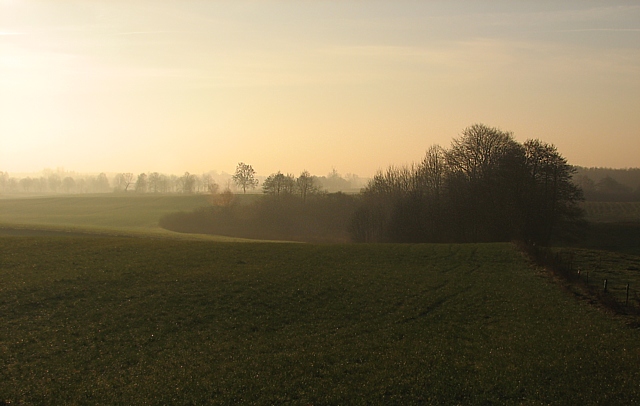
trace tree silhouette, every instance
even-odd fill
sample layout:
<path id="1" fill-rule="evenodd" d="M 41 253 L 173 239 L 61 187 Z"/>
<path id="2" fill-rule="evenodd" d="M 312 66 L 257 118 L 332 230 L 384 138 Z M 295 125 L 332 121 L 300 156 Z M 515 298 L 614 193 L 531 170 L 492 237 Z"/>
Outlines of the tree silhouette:
<path id="1" fill-rule="evenodd" d="M 258 181 L 255 177 L 255 170 L 251 167 L 253 166 L 240 162 L 237 166 L 235 173 L 232 177 L 234 184 L 242 189 L 245 195 L 247 188 L 253 189 L 258 186 Z"/>

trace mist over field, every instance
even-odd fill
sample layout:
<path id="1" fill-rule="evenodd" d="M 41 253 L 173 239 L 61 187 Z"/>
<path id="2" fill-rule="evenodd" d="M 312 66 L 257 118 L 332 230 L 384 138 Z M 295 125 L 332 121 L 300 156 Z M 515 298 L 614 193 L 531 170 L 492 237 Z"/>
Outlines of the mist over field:
<path id="1" fill-rule="evenodd" d="M 544 2 L 432 1 L 247 2 L 157 1 L 0 1 L 0 405 L 57 404 L 334 404 L 427 405 L 640 404 L 640 114 L 640 6 L 633 0 Z"/>

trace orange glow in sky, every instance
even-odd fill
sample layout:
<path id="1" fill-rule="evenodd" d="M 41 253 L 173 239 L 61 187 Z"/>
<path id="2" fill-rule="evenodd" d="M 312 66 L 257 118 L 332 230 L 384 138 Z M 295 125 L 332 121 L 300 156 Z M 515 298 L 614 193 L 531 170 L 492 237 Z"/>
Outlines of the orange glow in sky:
<path id="1" fill-rule="evenodd" d="M 512 132 L 520 142 L 535 137 L 556 145 L 572 165 L 618 167 L 640 167 L 640 5 L 635 1 L 508 2 L 504 1 L 135 1 L 0 1 L 0 170 L 7 172 L 36 172 L 46 168 L 62 167 L 79 172 L 129 172 L 200 173 L 211 170 L 232 172 L 239 161 L 251 164 L 261 176 L 278 171 L 298 174 L 304 169 L 321 176 L 336 168 L 339 172 L 370 176 L 378 169 L 420 160 L 430 144 L 446 146 L 467 126 L 480 122 Z"/>

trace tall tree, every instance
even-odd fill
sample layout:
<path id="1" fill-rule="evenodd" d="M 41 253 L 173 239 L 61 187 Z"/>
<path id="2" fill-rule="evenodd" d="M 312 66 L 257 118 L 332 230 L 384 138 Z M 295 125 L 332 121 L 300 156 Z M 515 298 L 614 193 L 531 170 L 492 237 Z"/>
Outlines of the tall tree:
<path id="1" fill-rule="evenodd" d="M 296 186 L 299 193 L 304 202 L 306 202 L 307 196 L 317 192 L 318 188 L 315 184 L 315 178 L 305 169 L 296 180 Z"/>
<path id="2" fill-rule="evenodd" d="M 545 143 L 539 140 L 527 140 L 524 144 L 525 158 L 528 171 L 528 186 L 525 192 L 525 203 L 523 207 L 525 225 L 523 234 L 527 241 L 545 245 L 549 243 L 553 236 L 569 232 L 581 223 L 583 212 L 579 205 L 583 198 L 582 190 L 571 181 L 575 170 L 557 150 L 554 145 Z"/>
<path id="3" fill-rule="evenodd" d="M 135 191 L 138 193 L 145 193 L 147 192 L 148 182 L 148 178 L 146 174 L 142 173 L 138 175 L 135 186 Z"/>
<path id="4" fill-rule="evenodd" d="M 49 175 L 48 180 L 47 180 L 49 188 L 52 192 L 56 193 L 62 184 L 62 180 L 61 180 L 59 175 L 54 173 L 54 174 Z"/>
<path id="5" fill-rule="evenodd" d="M 255 170 L 251 167 L 253 166 L 240 162 L 237 166 L 235 173 L 232 177 L 234 184 L 242 189 L 245 194 L 247 189 L 252 189 L 256 188 L 259 182 L 255 177 Z"/>
<path id="6" fill-rule="evenodd" d="M 196 175 L 193 175 L 186 171 L 183 176 L 178 179 L 178 186 L 181 192 L 185 194 L 190 194 L 194 193 L 196 185 L 197 177 Z"/>
<path id="7" fill-rule="evenodd" d="M 150 191 L 154 193 L 158 193 L 161 189 L 161 176 L 158 172 L 154 172 L 149 174 L 148 179 L 148 187 Z"/>
<path id="8" fill-rule="evenodd" d="M 102 193 L 107 192 L 109 191 L 110 187 L 109 181 L 106 174 L 105 173 L 101 173 L 96 177 L 94 187 L 96 192 Z"/>
<path id="9" fill-rule="evenodd" d="M 0 192 L 4 192 L 7 182 L 9 178 L 9 174 L 6 172 L 0 171 Z"/>
<path id="10" fill-rule="evenodd" d="M 76 184 L 75 180 L 71 177 L 67 176 L 62 181 L 62 186 L 65 193 L 69 193 L 76 188 Z"/>
<path id="11" fill-rule="evenodd" d="M 455 230 L 458 235 L 456 239 L 474 241 L 489 241 L 506 239 L 504 232 L 511 219 L 504 215 L 506 208 L 513 206 L 509 196 L 507 183 L 513 179 L 512 167 L 522 155 L 522 147 L 513 138 L 512 133 L 481 124 L 474 124 L 463 131 L 461 137 L 453 140 L 451 149 L 445 154 L 450 173 L 449 179 L 452 190 L 452 207 L 458 214 Z"/>

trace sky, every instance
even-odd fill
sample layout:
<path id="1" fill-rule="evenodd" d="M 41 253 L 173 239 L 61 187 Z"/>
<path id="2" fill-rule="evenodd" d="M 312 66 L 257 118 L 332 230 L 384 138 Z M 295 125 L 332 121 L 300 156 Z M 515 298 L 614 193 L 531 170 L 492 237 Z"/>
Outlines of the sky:
<path id="1" fill-rule="evenodd" d="M 513 132 L 517 141 L 537 138 L 552 144 L 575 166 L 624 168 L 640 167 L 640 4 L 636 1 L 424 1 L 328 0 L 324 1 L 62 0 L 40 1 L 0 0 L 0 171 L 12 173 L 38 172 L 49 167 L 84 173 L 119 172 L 203 173 L 212 170 L 232 173 L 239 161 L 252 165 L 259 176 L 277 172 L 298 174 L 305 169 L 320 177 L 334 170 L 366 177 L 385 167 L 418 162 L 431 145 L 447 146 L 468 126 L 479 123 Z"/>

